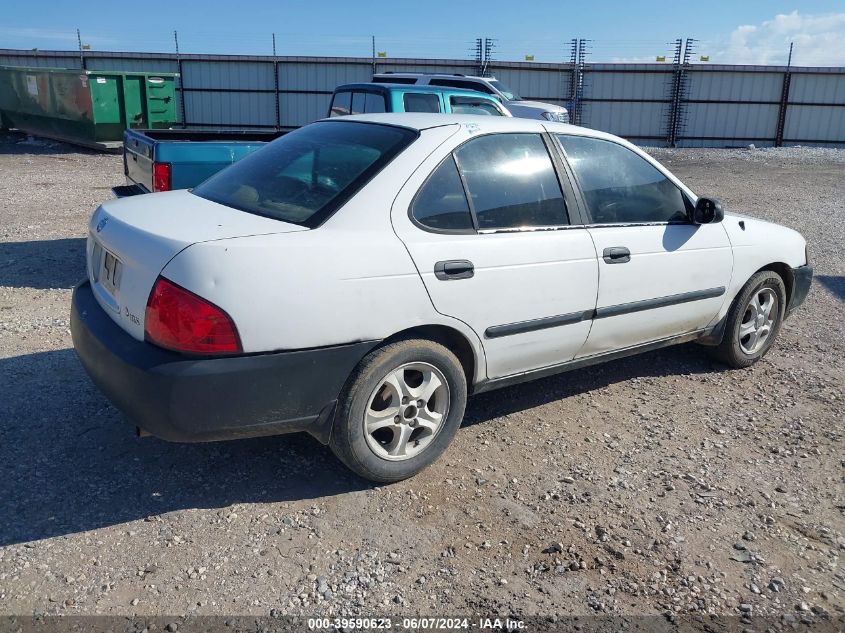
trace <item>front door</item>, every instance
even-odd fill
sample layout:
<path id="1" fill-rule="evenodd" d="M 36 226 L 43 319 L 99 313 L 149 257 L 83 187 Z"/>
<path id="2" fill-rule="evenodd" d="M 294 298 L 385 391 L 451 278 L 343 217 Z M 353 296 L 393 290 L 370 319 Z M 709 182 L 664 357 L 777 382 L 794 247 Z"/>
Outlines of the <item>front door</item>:
<path id="1" fill-rule="evenodd" d="M 489 379 L 560 363 L 572 359 L 587 339 L 598 290 L 598 266 L 592 240 L 582 225 L 570 223 L 569 209 L 574 209 L 572 189 L 567 179 L 559 177 L 549 152 L 551 140 L 540 134 L 492 134 L 472 138 L 464 129 L 462 138 L 470 138 L 452 152 L 455 142 L 429 157 L 404 187 L 393 205 L 392 220 L 399 237 L 406 244 L 437 311 L 466 322 L 476 332 L 484 347 Z"/>
<path id="2" fill-rule="evenodd" d="M 590 356 L 702 330 L 714 319 L 723 303 L 732 272 L 733 258 L 729 240 L 722 224 L 696 225 L 687 221 L 687 213 L 692 202 L 676 183 L 649 161 L 624 145 L 607 140 L 560 134 L 559 139 L 580 188 L 589 217 L 589 231 L 595 243 L 598 259 L 600 284 L 594 322 L 586 344 L 577 356 Z"/>

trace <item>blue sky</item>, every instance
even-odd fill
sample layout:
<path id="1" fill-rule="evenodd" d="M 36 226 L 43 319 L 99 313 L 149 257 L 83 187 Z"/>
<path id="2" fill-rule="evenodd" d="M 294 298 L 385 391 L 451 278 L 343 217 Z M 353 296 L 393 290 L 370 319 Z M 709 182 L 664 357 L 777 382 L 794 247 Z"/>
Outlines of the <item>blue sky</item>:
<path id="1" fill-rule="evenodd" d="M 574 37 L 591 38 L 591 61 L 654 61 L 654 56 L 671 52 L 667 43 L 679 37 L 698 38 L 697 52 L 711 56 L 711 63 L 784 63 L 789 41 L 796 41 L 795 62 L 805 65 L 845 65 L 845 2 L 829 0 L 747 0 L 690 2 L 599 0 L 588 2 L 521 2 L 498 0 L 451 0 L 341 2 L 334 0 L 303 2 L 208 0 L 204 2 L 147 0 L 141 3 L 55 0 L 48 2 L 9 2 L 4 8 L 0 36 L 0 48 L 76 49 L 76 27 L 81 29 L 83 42 L 98 50 L 173 51 L 173 30 L 178 30 L 181 51 L 241 54 L 271 54 L 271 33 L 276 32 L 278 55 L 370 55 L 370 35 L 376 36 L 376 47 L 392 57 L 467 57 L 476 37 L 496 38 L 495 59 L 522 59 L 532 53 L 537 61 L 559 61 L 568 57 L 568 41 Z"/>

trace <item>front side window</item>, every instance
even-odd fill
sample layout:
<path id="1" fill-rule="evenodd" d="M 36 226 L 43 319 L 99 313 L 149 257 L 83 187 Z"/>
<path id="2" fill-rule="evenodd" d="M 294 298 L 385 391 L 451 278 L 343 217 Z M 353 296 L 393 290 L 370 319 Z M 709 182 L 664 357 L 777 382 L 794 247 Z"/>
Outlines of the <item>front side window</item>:
<path id="1" fill-rule="evenodd" d="M 452 96 L 450 99 L 450 106 L 453 114 L 472 114 L 483 115 L 504 116 L 500 109 L 492 102 L 487 99 L 462 96 Z"/>
<path id="2" fill-rule="evenodd" d="M 480 230 L 491 229 L 511 229 L 569 224 L 567 210 L 559 182 L 545 144 L 540 134 L 496 134 L 484 136 L 468 141 L 455 152 L 457 163 L 463 174 Z"/>
<path id="3" fill-rule="evenodd" d="M 464 189 L 452 155 L 449 155 L 437 168 L 419 190 L 412 206 L 412 215 L 421 225 L 441 231 L 472 231 L 474 227 Z"/>
<path id="4" fill-rule="evenodd" d="M 351 105 L 352 93 L 347 91 L 348 92 L 339 92 L 335 94 L 331 104 L 329 116 L 333 117 L 349 115 L 351 110 Z"/>
<path id="5" fill-rule="evenodd" d="M 507 100 L 512 101 L 518 101 L 522 99 L 520 96 L 499 80 L 489 80 L 490 84 L 500 92 Z"/>
<path id="6" fill-rule="evenodd" d="M 625 223 L 686 222 L 689 203 L 678 187 L 650 163 L 626 147 L 606 140 L 578 136 L 559 135 L 560 141 L 585 197 L 592 224 Z"/>
<path id="7" fill-rule="evenodd" d="M 429 81 L 429 85 L 448 87 L 462 89 L 472 90 L 489 94 L 495 94 L 492 89 L 482 82 L 477 82 L 468 80 L 439 78 L 434 78 Z"/>
<path id="8" fill-rule="evenodd" d="M 242 211 L 312 228 L 318 226 L 416 138 L 417 134 L 411 130 L 392 126 L 344 121 L 335 122 L 317 122 L 285 135 L 214 175 L 191 191 L 195 195 Z"/>
<path id="9" fill-rule="evenodd" d="M 438 94 L 424 93 L 406 93 L 403 98 L 404 110 L 407 112 L 416 112 L 437 113 L 441 112 L 440 105 L 440 100 Z"/>

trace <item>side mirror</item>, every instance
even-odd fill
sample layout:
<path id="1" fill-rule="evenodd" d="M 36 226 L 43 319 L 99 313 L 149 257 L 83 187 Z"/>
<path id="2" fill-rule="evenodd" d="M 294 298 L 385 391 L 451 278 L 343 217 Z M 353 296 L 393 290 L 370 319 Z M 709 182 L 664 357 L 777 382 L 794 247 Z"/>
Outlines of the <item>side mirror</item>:
<path id="1" fill-rule="evenodd" d="M 691 215 L 690 220 L 693 224 L 704 224 L 717 223 L 722 221 L 724 217 L 724 212 L 719 201 L 713 198 L 700 197 L 697 202 Z"/>

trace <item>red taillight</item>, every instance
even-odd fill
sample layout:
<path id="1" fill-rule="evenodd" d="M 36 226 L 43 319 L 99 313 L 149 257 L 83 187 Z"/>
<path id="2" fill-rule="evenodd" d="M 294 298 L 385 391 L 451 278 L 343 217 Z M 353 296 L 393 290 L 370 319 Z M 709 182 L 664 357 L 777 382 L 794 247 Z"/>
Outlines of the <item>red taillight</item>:
<path id="1" fill-rule="evenodd" d="M 171 191 L 171 167 L 170 163 L 163 163 L 153 162 L 153 192 Z"/>
<path id="2" fill-rule="evenodd" d="M 145 336 L 148 341 L 162 347 L 181 352 L 205 354 L 214 353 L 237 353 L 242 351 L 237 329 L 228 314 L 221 309 L 164 278 L 159 277 L 151 293 L 147 304 L 145 318 Z"/>

